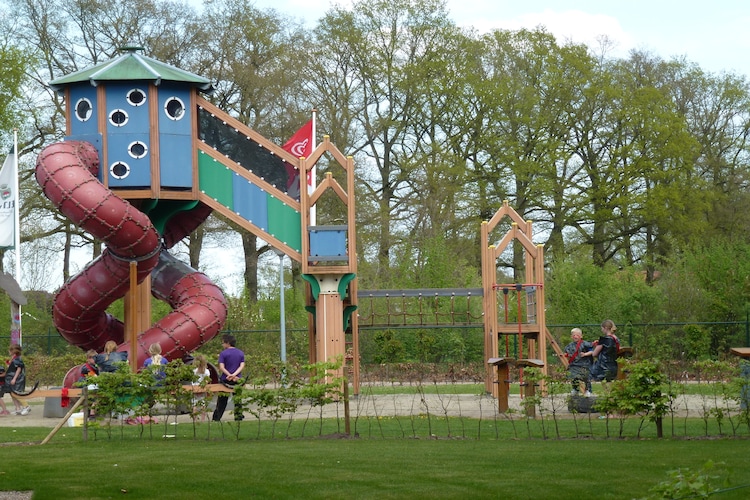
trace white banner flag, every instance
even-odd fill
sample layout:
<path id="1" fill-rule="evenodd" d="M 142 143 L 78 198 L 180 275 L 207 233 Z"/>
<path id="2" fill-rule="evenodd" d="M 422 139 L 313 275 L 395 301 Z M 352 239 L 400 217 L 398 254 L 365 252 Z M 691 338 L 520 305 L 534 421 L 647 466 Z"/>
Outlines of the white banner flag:
<path id="1" fill-rule="evenodd" d="M 16 193 L 16 172 L 17 164 L 15 151 L 13 150 L 8 154 L 0 171 L 0 247 L 15 247 L 15 218 L 16 202 L 18 198 L 18 193 Z"/>

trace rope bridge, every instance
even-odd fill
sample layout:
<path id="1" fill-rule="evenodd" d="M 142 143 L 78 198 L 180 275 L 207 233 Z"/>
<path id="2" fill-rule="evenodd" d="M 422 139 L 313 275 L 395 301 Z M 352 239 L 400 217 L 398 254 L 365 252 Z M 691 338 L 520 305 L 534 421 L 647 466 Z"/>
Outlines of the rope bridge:
<path id="1" fill-rule="evenodd" d="M 482 296 L 484 291 L 480 288 L 443 288 L 439 289 L 379 290 L 358 291 L 359 319 L 360 327 L 423 326 L 428 327 L 451 326 L 483 326 Z"/>

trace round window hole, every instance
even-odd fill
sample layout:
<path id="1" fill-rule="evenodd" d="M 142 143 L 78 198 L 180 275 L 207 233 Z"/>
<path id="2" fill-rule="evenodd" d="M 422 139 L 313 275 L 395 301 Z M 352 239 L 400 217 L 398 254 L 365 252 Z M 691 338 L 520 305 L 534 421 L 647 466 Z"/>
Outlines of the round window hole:
<path id="1" fill-rule="evenodd" d="M 128 115 L 125 111 L 120 109 L 116 109 L 111 112 L 109 118 L 111 124 L 117 127 L 121 127 L 125 125 L 128 121 Z"/>
<path id="2" fill-rule="evenodd" d="M 165 103 L 164 109 L 168 117 L 173 120 L 180 120 L 184 116 L 185 112 L 185 107 L 183 101 L 176 97 L 170 97 Z"/>
<path id="3" fill-rule="evenodd" d="M 136 107 L 142 105 L 146 102 L 146 95 L 144 91 L 138 88 L 134 88 L 127 93 L 127 100 L 129 104 Z"/>
<path id="4" fill-rule="evenodd" d="M 115 162 L 110 168 L 111 176 L 117 179 L 123 179 L 127 177 L 130 172 L 130 168 L 128 164 L 124 162 Z"/>
<path id="5" fill-rule="evenodd" d="M 92 115 L 93 111 L 93 107 L 90 100 L 86 98 L 80 98 L 76 104 L 75 109 L 75 114 L 78 119 L 83 122 L 89 120 Z"/>

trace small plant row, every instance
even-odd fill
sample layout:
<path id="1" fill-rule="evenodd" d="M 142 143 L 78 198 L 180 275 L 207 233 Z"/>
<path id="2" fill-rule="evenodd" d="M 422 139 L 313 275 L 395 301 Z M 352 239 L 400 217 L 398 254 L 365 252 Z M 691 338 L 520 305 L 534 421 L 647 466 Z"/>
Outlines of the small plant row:
<path id="1" fill-rule="evenodd" d="M 318 436 L 341 433 L 342 424 L 346 424 L 347 434 L 365 437 L 448 438 L 519 438 L 519 423 L 525 423 L 527 438 L 590 438 L 738 436 L 750 436 L 750 416 L 748 408 L 748 381 L 738 366 L 722 362 L 704 362 L 701 369 L 712 381 L 699 384 L 672 381 L 661 371 L 659 362 L 647 360 L 624 364 L 625 378 L 604 384 L 597 389 L 592 412 L 577 412 L 572 402 L 569 382 L 560 373 L 546 376 L 539 370 L 528 368 L 524 372 L 525 383 L 543 386 L 535 395 L 522 397 L 520 410 L 498 411 L 497 402 L 476 385 L 471 386 L 473 394 L 467 394 L 454 385 L 436 380 L 428 373 L 407 387 L 397 384 L 363 387 L 363 393 L 349 400 L 344 379 L 331 375 L 340 371 L 341 362 L 297 366 L 271 362 L 235 388 L 232 396 L 234 421 L 229 427 L 236 438 L 286 438 Z M 188 414 L 193 418 L 193 437 L 209 437 L 213 421 L 199 430 L 198 425 L 212 398 L 197 397 L 189 386 L 194 380 L 192 367 L 176 360 L 163 367 L 163 374 L 148 370 L 132 374 L 125 365 L 115 373 L 96 377 L 97 389 L 89 394 L 90 405 L 97 415 L 92 428 L 110 437 L 117 427 L 124 436 L 127 418 L 140 424 L 140 435 L 147 428 L 153 433 L 156 413 L 171 415 Z M 693 398 L 691 409 L 683 405 L 686 397 Z M 243 421 L 246 416 L 254 417 L 255 426 Z M 165 435 L 171 433 L 164 419 Z"/>
<path id="2" fill-rule="evenodd" d="M 184 364 L 182 360 L 173 360 L 166 365 L 150 366 L 134 374 L 125 363 L 120 363 L 115 372 L 84 379 L 77 384 L 86 388 L 87 396 L 86 409 L 92 416 L 89 425 L 95 432 L 102 430 L 111 438 L 113 430 L 118 428 L 123 435 L 126 422 L 138 424 L 141 434 L 158 422 L 157 413 L 170 415 L 189 414 L 196 425 L 207 412 L 211 398 L 206 396 L 207 378 L 199 383 L 191 365 Z M 327 404 L 342 399 L 343 379 L 330 375 L 340 370 L 344 359 L 333 362 L 324 362 L 296 367 L 291 366 L 279 366 L 277 370 L 269 370 L 264 376 L 255 378 L 233 387 L 231 395 L 238 438 L 241 424 L 246 412 L 260 419 L 276 421 L 284 415 L 295 412 L 302 403 L 321 409 Z M 166 431 L 167 419 L 163 422 Z"/>

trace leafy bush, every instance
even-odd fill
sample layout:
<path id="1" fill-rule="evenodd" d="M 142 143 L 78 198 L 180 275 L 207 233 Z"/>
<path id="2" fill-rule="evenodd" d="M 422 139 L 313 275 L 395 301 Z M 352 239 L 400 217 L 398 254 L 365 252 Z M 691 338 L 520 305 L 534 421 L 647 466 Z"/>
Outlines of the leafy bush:
<path id="1" fill-rule="evenodd" d="M 688 468 L 681 468 L 667 472 L 670 478 L 649 489 L 654 494 L 650 495 L 645 499 L 678 498 L 709 498 L 712 494 L 720 492 L 722 488 L 728 486 L 728 473 L 724 468 L 724 463 L 715 463 L 709 460 L 702 467 L 700 471 L 694 471 Z"/>
<path id="2" fill-rule="evenodd" d="M 671 392 L 667 383 L 667 377 L 660 369 L 659 362 L 652 360 L 645 360 L 634 363 L 629 366 L 629 375 L 624 379 L 620 379 L 612 382 L 608 392 L 596 404 L 597 409 L 608 414 L 612 413 L 622 416 L 636 415 L 642 417 L 638 430 L 639 437 L 645 422 L 650 421 L 656 424 L 658 438 L 663 436 L 662 422 L 664 417 L 670 411 L 671 403 L 675 396 Z"/>
<path id="3" fill-rule="evenodd" d="M 27 383 L 33 383 L 38 381 L 42 386 L 61 386 L 67 372 L 73 367 L 83 364 L 86 360 L 85 354 L 81 352 L 76 354 L 66 354 L 54 356 L 42 355 L 36 354 L 23 357 L 27 372 Z"/>

